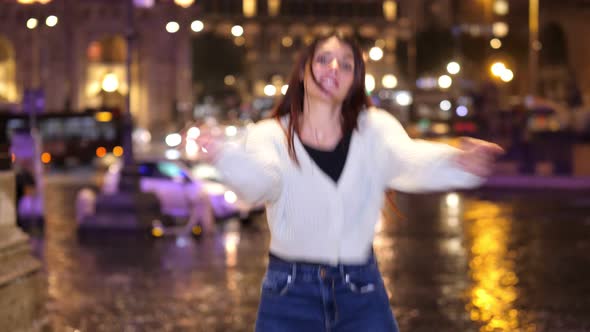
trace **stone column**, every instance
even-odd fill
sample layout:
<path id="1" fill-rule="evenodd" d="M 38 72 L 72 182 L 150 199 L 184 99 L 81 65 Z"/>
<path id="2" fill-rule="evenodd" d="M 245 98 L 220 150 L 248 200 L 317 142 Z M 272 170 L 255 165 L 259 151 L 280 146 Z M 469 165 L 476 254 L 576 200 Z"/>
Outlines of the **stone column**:
<path id="1" fill-rule="evenodd" d="M 7 140 L 3 138 L 5 130 L 0 133 L 0 265 L 0 314 L 1 330 L 18 332 L 39 331 L 48 323 L 44 308 L 46 297 L 46 283 L 41 270 L 41 263 L 32 257 L 28 237 L 16 226 L 15 177 L 10 167 L 10 157 Z"/>

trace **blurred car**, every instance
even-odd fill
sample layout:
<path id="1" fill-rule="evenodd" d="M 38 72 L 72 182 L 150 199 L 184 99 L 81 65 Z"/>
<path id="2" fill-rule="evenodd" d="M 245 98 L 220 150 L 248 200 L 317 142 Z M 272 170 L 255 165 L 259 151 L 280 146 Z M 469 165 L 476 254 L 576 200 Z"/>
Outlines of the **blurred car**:
<path id="1" fill-rule="evenodd" d="M 238 199 L 237 195 L 222 184 L 193 176 L 191 170 L 183 163 L 179 161 L 160 159 L 146 159 L 136 161 L 139 174 L 139 185 L 142 192 L 155 194 L 159 202 L 162 218 L 154 220 L 152 224 L 152 235 L 159 236 L 190 229 L 196 235 L 200 234 L 202 224 L 206 227 L 215 221 L 232 217 L 239 217 L 246 221 L 253 215 L 261 211 L 247 205 Z M 85 228 L 92 227 L 93 217 L 96 213 L 96 206 L 97 194 L 88 188 L 79 191 L 76 201 L 76 218 L 80 226 Z M 100 190 L 102 195 L 113 195 L 118 192 L 123 164 L 119 161 L 110 166 L 103 179 L 103 184 Z M 119 220 L 112 220 L 113 224 Z M 100 227 L 104 228 L 104 222 Z"/>

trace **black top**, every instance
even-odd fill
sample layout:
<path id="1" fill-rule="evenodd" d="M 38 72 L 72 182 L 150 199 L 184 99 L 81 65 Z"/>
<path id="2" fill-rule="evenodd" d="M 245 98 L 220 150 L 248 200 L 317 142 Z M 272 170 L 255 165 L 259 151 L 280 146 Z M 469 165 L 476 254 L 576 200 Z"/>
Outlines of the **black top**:
<path id="1" fill-rule="evenodd" d="M 303 145 L 309 155 L 322 171 L 330 177 L 336 183 L 337 183 L 345 165 L 352 134 L 345 134 L 340 141 L 332 151 L 319 150 L 304 144 Z"/>

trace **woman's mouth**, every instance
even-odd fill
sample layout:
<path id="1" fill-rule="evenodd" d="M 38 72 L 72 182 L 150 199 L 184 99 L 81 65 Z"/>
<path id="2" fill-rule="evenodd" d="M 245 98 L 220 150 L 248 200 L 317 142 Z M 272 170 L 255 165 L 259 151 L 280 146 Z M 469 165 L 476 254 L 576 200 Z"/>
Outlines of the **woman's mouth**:
<path id="1" fill-rule="evenodd" d="M 329 90 L 333 90 L 338 89 L 339 85 L 338 81 L 333 77 L 322 77 L 319 81 L 319 82 L 324 89 Z"/>

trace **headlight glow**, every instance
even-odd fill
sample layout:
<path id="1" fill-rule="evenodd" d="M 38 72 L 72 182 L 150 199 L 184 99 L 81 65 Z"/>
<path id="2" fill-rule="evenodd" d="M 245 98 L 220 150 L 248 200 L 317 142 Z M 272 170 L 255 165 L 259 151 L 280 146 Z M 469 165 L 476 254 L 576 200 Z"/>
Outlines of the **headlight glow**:
<path id="1" fill-rule="evenodd" d="M 237 195 L 232 191 L 226 191 L 224 194 L 224 198 L 227 203 L 234 204 L 237 200 Z"/>

